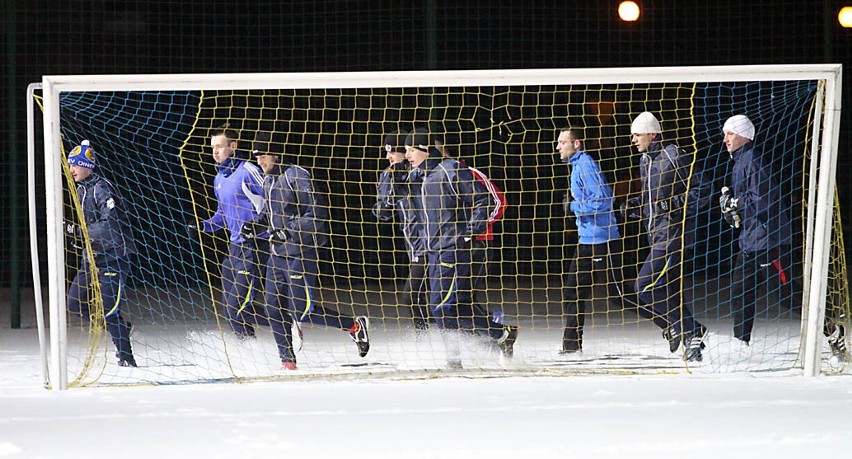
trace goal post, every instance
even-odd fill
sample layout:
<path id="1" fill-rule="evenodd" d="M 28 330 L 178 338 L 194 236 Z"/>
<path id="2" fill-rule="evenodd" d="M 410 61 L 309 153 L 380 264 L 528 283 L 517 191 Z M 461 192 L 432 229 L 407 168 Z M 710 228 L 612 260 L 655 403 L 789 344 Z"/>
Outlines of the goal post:
<path id="1" fill-rule="evenodd" d="M 433 337 L 425 344 L 405 332 L 407 309 L 397 301 L 408 266 L 404 250 L 399 248 L 397 222 L 379 227 L 366 205 L 374 198 L 384 156 L 378 157 L 383 137 L 396 128 L 409 131 L 416 126 L 439 126 L 450 147 L 505 188 L 510 205 L 493 265 L 505 267 L 506 275 L 494 274 L 483 295 L 493 309 L 520 323 L 519 351 L 513 362 L 492 365 L 491 351 L 474 344 L 475 372 L 620 372 L 637 368 L 637 360 L 620 361 L 634 336 L 648 334 L 643 320 L 596 305 L 589 314 L 586 333 L 603 332 L 584 361 L 557 357 L 562 324 L 560 281 L 571 255 L 561 255 L 571 233 L 545 200 L 566 190 L 566 172 L 553 158 L 554 132 L 568 124 L 593 126 L 596 134 L 588 139 L 610 155 L 599 160 L 614 175 L 613 188 L 630 190 L 639 155 L 627 143 L 630 119 L 645 110 L 656 113 L 663 125 L 664 138 L 694 151 L 703 162 L 720 162 L 722 116 L 752 110 L 770 130 L 763 139 L 775 149 L 796 148 L 796 153 L 777 153 L 787 199 L 801 200 L 802 247 L 792 250 L 803 276 L 800 306 L 758 314 L 774 330 L 774 321 L 795 322 L 796 333 L 767 331 L 766 344 L 775 339 L 796 342 L 794 349 L 767 350 L 757 366 L 740 365 L 732 355 L 710 354 L 707 371 L 748 368 L 775 369 L 801 367 L 806 376 L 820 375 L 824 354 L 823 325 L 834 241 L 843 238 L 835 221 L 835 178 L 840 116 L 841 65 L 837 64 L 634 68 L 304 73 L 80 75 L 43 76 L 43 94 L 47 271 L 50 324 L 50 381 L 54 388 L 91 384 L 163 383 L 293 377 L 270 369 L 274 363 L 254 358 L 274 344 L 270 332 L 259 333 L 257 345 L 234 342 L 219 306 L 218 264 L 227 256 L 227 235 L 202 236 L 198 250 L 190 254 L 181 237 L 155 235 L 154 225 L 173 231 L 187 219 L 202 221 L 216 212 L 208 131 L 221 121 L 233 122 L 247 136 L 238 143 L 246 150 L 259 132 L 267 132 L 291 156 L 302 160 L 331 209 L 328 234 L 332 241 L 320 263 L 323 282 L 320 298 L 345 314 L 370 316 L 375 330 L 372 354 L 363 362 L 323 344 L 326 337 L 317 327 L 305 331 L 307 361 L 329 357 L 325 364 L 299 371 L 305 377 L 374 374 L 402 376 L 414 370 L 434 373 L 444 345 Z M 133 215 L 145 271 L 129 293 L 137 300 L 152 303 L 132 319 L 144 350 L 158 362 L 122 373 L 108 370 L 112 344 L 100 336 L 89 344 L 69 343 L 66 303 L 70 253 L 62 228 L 71 211 L 66 155 L 85 138 L 91 141 L 100 161 L 135 162 L 127 171 L 105 168 L 126 199 L 143 208 L 145 193 L 174 193 L 173 198 Z M 701 279 L 685 282 L 686 298 L 704 304 L 713 334 L 730 335 L 730 313 L 717 308 L 713 289 L 725 287 L 722 275 L 701 265 L 712 259 L 726 265 L 732 261 L 720 247 L 732 242 L 703 227 L 697 250 L 715 250 L 684 261 L 699 268 Z M 693 369 L 658 349 L 665 345 L 655 332 L 657 341 L 638 357 L 641 370 Z M 69 370 L 67 356 L 84 346 L 96 349 Z M 769 303 L 783 294 L 774 290 L 760 300 Z M 700 221 L 718 225 L 718 215 L 709 214 Z M 771 353 L 784 354 L 783 363 L 769 361 Z M 91 325 L 77 325 L 76 333 L 88 333 Z M 164 166 L 154 174 L 145 162 Z M 158 151 L 158 141 L 174 154 Z M 644 236 L 630 236 L 641 246 Z"/>

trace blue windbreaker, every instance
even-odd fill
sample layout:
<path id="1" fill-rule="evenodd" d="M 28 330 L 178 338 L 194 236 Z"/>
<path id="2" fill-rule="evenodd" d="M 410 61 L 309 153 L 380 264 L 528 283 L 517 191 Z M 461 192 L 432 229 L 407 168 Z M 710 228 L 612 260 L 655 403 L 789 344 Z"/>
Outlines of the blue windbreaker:
<path id="1" fill-rule="evenodd" d="M 246 161 L 235 152 L 233 156 L 225 160 L 217 166 L 219 171 L 214 180 L 214 188 L 217 201 L 217 211 L 212 217 L 201 222 L 203 232 L 215 232 L 227 226 L 230 234 L 230 242 L 235 243 L 242 243 L 246 240 L 239 234 L 243 224 L 256 219 L 263 206 L 263 175 L 261 169 L 256 165 Z"/>
<path id="2" fill-rule="evenodd" d="M 613 195 L 611 187 L 607 184 L 598 165 L 587 152 L 582 150 L 577 152 L 569 158 L 568 163 L 571 167 L 570 182 L 570 188 L 572 199 L 569 207 L 576 217 L 580 244 L 599 244 L 620 238 L 613 209 Z"/>

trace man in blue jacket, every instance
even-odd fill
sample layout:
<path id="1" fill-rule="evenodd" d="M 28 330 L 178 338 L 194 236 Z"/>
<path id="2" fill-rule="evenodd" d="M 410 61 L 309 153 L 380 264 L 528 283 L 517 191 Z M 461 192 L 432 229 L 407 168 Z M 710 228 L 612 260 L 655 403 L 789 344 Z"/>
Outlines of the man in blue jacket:
<path id="1" fill-rule="evenodd" d="M 105 323 L 115 347 L 119 366 L 132 367 L 137 366 L 131 347 L 130 336 L 131 325 L 122 316 L 123 288 L 131 267 L 130 258 L 136 251 L 124 205 L 111 182 L 94 172 L 96 158 L 88 140 L 84 140 L 81 145 L 75 147 L 68 156 L 70 171 L 77 185 L 77 194 L 85 224 L 86 242 L 81 266 L 73 280 L 67 296 L 67 307 L 70 312 L 89 318 L 93 292 L 92 261 L 96 269 Z M 79 243 L 83 243 L 83 230 L 80 225 L 66 221 L 65 231 Z"/>
<path id="2" fill-rule="evenodd" d="M 569 209 L 575 217 L 579 240 L 563 286 L 563 310 L 565 321 L 561 354 L 581 352 L 585 316 L 587 309 L 586 303 L 593 300 L 593 287 L 596 277 L 608 287 L 610 301 L 622 308 L 623 293 L 618 289 L 622 278 L 622 246 L 613 209 L 613 193 L 596 161 L 583 147 L 583 134 L 578 128 L 565 128 L 560 131 L 556 147 L 561 159 L 569 165 L 570 171 Z"/>
<path id="3" fill-rule="evenodd" d="M 638 274 L 635 286 L 640 301 L 671 325 L 664 333 L 674 352 L 682 341 L 684 348 L 684 359 L 689 362 L 701 361 L 707 328 L 695 320 L 690 309 L 682 300 L 682 270 L 683 250 L 693 244 L 699 189 L 693 179 L 695 166 L 692 157 L 672 143 L 663 143 L 660 122 L 649 112 L 642 112 L 634 120 L 631 126 L 631 141 L 642 155 L 640 162 L 641 196 L 630 200 L 640 206 L 646 229 L 650 250 Z"/>
<path id="4" fill-rule="evenodd" d="M 426 259 L 422 223 L 418 220 L 417 211 L 412 202 L 411 187 L 419 187 L 419 183 L 413 184 L 408 181 L 409 164 L 405 159 L 405 140 L 407 133 L 393 132 L 385 137 L 382 149 L 389 164 L 380 174 L 377 189 L 377 200 L 372 209 L 373 214 L 381 221 L 391 221 L 396 216 L 405 241 L 409 260 L 409 273 L 403 292 L 411 308 L 415 330 L 419 331 L 428 330 L 428 301 L 426 297 Z M 419 188 L 412 193 L 419 195 Z"/>
<path id="5" fill-rule="evenodd" d="M 335 310 L 324 307 L 317 302 L 316 293 L 318 286 L 318 249 L 328 242 L 328 210 L 321 196 L 315 189 L 310 173 L 303 167 L 281 164 L 279 152 L 275 152 L 266 141 L 255 142 L 254 153 L 265 175 L 263 184 L 264 198 L 264 207 L 257 220 L 244 223 L 240 233 L 247 241 L 268 235 L 270 251 L 265 278 L 265 307 L 277 346 L 283 369 L 296 370 L 296 360 L 292 340 L 292 321 L 302 322 L 306 320 L 310 323 L 342 329 L 355 341 L 360 357 L 365 357 L 370 349 L 367 318 L 346 316 Z"/>
<path id="6" fill-rule="evenodd" d="M 772 174 L 770 161 L 754 146 L 755 127 L 749 118 L 743 115 L 735 115 L 728 119 L 723 126 L 724 144 L 734 163 L 731 175 L 731 188 L 724 187 L 720 200 L 723 216 L 731 226 L 739 229 L 738 243 L 739 249 L 732 276 L 731 308 L 734 321 L 734 336 L 747 346 L 750 341 L 754 324 L 756 296 L 759 289 L 768 284 L 772 277 L 778 276 L 782 285 L 788 283 L 789 267 L 782 266 L 783 255 L 791 251 L 792 231 L 788 215 L 789 209 L 784 206 L 779 187 Z"/>
<path id="7" fill-rule="evenodd" d="M 416 129 L 406 139 L 406 156 L 413 168 L 408 178 L 414 183 L 420 183 L 420 195 L 414 197 L 419 217 L 424 223 L 424 239 L 427 256 L 430 291 L 430 308 L 439 329 L 463 330 L 487 337 L 497 344 L 505 357 L 511 357 L 519 329 L 514 326 L 505 326 L 474 312 L 471 284 L 471 254 L 474 238 L 485 230 L 491 205 L 489 190 L 473 176 L 467 166 L 452 158 L 443 158 L 441 151 L 434 146 L 427 131 Z M 460 350 L 447 339 L 448 353 L 448 367 L 461 368 Z"/>
<path id="8" fill-rule="evenodd" d="M 239 339 L 254 338 L 255 332 L 253 324 L 265 322 L 265 318 L 255 316 L 252 304 L 258 284 L 258 252 L 266 252 L 264 247 L 259 248 L 257 239 L 247 240 L 240 233 L 243 223 L 256 220 L 263 203 L 263 174 L 258 166 L 248 161 L 249 153 L 238 149 L 238 133 L 226 124 L 211 131 L 211 145 L 218 172 L 214 180 L 214 189 L 217 201 L 217 210 L 211 218 L 201 221 L 198 228 L 193 222 L 188 228 L 191 234 L 196 234 L 198 230 L 208 233 L 227 228 L 229 233 L 228 255 L 222 263 L 222 299 L 226 316 L 233 331 Z"/>

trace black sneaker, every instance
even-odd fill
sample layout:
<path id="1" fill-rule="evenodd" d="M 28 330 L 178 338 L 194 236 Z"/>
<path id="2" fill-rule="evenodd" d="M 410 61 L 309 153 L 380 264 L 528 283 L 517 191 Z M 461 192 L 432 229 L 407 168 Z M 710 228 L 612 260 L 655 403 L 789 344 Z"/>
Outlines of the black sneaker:
<path id="1" fill-rule="evenodd" d="M 681 334 L 675 332 L 672 326 L 670 326 L 662 330 L 662 334 L 669 344 L 669 348 L 671 353 L 675 353 L 680 346 L 681 342 Z"/>
<path id="2" fill-rule="evenodd" d="M 684 360 L 687 362 L 701 362 L 703 358 L 702 353 L 702 349 L 705 347 L 703 341 L 705 338 L 708 330 L 703 325 L 699 325 L 696 329 L 691 332 L 683 334 L 684 350 Z"/>
<path id="3" fill-rule="evenodd" d="M 355 326 L 349 333 L 358 348 L 359 356 L 363 358 L 366 356 L 369 351 L 370 347 L 369 334 L 368 330 L 369 326 L 369 321 L 367 317 L 363 316 L 359 316 L 355 318 Z"/>
<path id="4" fill-rule="evenodd" d="M 844 361 L 849 361 L 850 357 L 846 343 L 846 332 L 844 324 L 835 324 L 834 329 L 827 339 L 829 345 L 832 352 L 832 355 Z"/>
<path id="5" fill-rule="evenodd" d="M 429 327 L 428 323 L 425 319 L 417 317 L 413 319 L 414 325 L 415 330 L 418 332 L 422 332 L 427 331 Z"/>
<path id="6" fill-rule="evenodd" d="M 123 367 L 137 367 L 137 364 L 135 360 L 133 355 L 124 355 L 126 356 L 119 357 L 118 366 Z"/>
<path id="7" fill-rule="evenodd" d="M 509 357 L 509 358 L 513 357 L 513 347 L 518 335 L 518 326 L 503 326 L 503 334 L 497 341 L 497 343 L 504 356 Z"/>
<path id="8" fill-rule="evenodd" d="M 235 333 L 236 338 L 241 342 L 247 342 L 251 341 L 256 340 L 256 335 L 254 329 L 247 329 L 247 333 Z"/>

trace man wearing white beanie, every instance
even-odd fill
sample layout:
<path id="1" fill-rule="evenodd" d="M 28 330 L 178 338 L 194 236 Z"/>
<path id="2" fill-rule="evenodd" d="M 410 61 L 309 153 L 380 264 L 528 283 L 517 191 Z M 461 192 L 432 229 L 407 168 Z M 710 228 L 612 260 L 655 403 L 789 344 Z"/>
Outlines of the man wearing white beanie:
<path id="1" fill-rule="evenodd" d="M 755 128 L 749 117 L 739 114 L 729 118 L 723 125 L 724 144 L 734 162 L 730 178 L 730 188 L 723 186 L 720 204 L 724 218 L 731 226 L 739 229 L 738 243 L 739 251 L 733 270 L 731 282 L 731 309 L 734 320 L 734 336 L 747 346 L 750 342 L 755 317 L 756 292 L 777 275 L 781 284 L 789 283 L 789 267 L 783 266 L 782 261 L 791 250 L 792 238 L 792 229 L 787 215 L 789 211 L 783 204 L 778 183 L 773 179 L 770 161 L 754 146 Z"/>
<path id="2" fill-rule="evenodd" d="M 699 180 L 692 180 L 693 186 L 689 186 L 693 160 L 691 156 L 672 143 L 663 144 L 660 121 L 650 112 L 643 112 L 636 117 L 631 126 L 631 141 L 642 155 L 640 166 L 642 188 L 641 195 L 630 199 L 629 207 L 639 207 L 645 224 L 651 249 L 641 267 L 635 285 L 639 299 L 657 315 L 665 319 L 670 325 L 662 331 L 669 343 L 671 352 L 675 352 L 683 341 L 684 347 L 683 359 L 689 362 L 701 361 L 707 328 L 694 319 L 691 311 L 681 300 L 683 247 L 691 247 L 697 206 L 699 202 Z"/>

